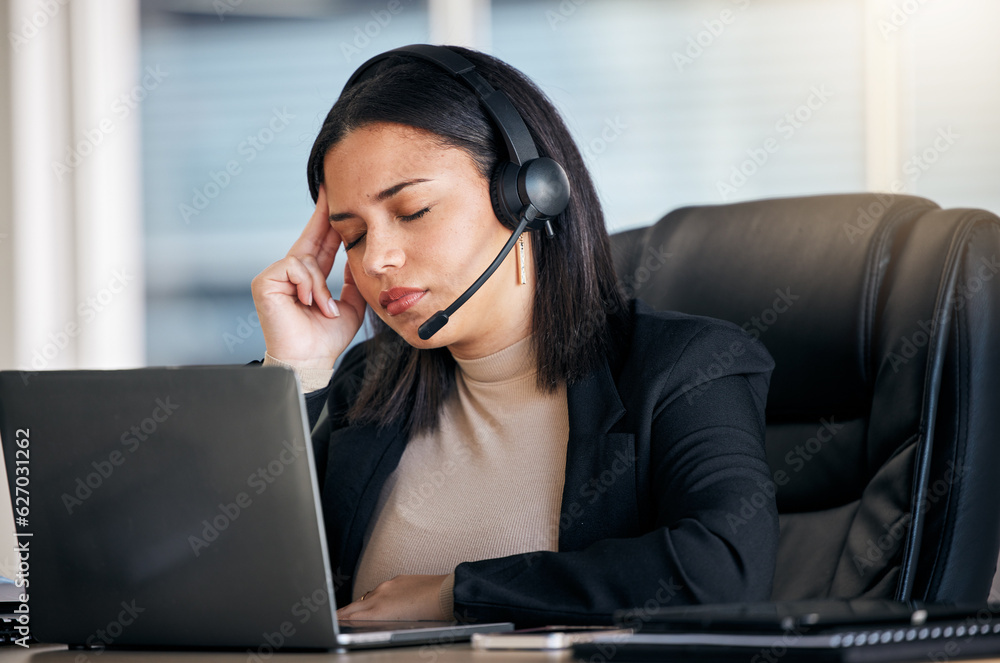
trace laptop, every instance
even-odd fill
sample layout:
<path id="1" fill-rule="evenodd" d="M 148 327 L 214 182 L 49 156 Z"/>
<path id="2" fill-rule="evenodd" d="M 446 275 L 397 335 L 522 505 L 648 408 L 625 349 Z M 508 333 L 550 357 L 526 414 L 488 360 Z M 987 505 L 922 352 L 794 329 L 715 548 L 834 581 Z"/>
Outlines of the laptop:
<path id="1" fill-rule="evenodd" d="M 31 635 L 38 640 L 84 647 L 239 649 L 263 659 L 275 650 L 319 650 L 465 641 L 475 632 L 512 631 L 512 623 L 460 624 L 441 622 L 337 623 L 334 591 L 344 577 L 331 571 L 304 401 L 293 372 L 277 367 L 216 366 L 102 371 L 58 371 L 31 373 L 0 371 L 0 434 L 20 543 L 30 547 L 29 592 Z"/>
<path id="2" fill-rule="evenodd" d="M 15 645 L 27 646 L 33 643 L 29 636 L 29 630 L 18 623 L 18 614 L 17 610 L 21 605 L 17 598 L 23 594 L 23 589 L 17 586 L 14 580 L 4 575 L 0 575 L 0 646 Z M 8 525 L 13 528 L 13 520 Z"/>

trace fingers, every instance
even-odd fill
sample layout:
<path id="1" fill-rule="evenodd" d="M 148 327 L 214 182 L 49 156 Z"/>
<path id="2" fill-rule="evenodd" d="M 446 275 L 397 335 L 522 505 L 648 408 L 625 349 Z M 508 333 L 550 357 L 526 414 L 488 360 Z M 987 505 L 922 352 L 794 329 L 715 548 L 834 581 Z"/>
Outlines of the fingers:
<path id="1" fill-rule="evenodd" d="M 380 584 L 357 600 L 337 611 L 337 618 L 354 619 L 378 619 L 439 620 L 452 618 L 441 613 L 439 597 L 442 584 L 448 576 L 444 575 L 401 575 Z"/>
<path id="2" fill-rule="evenodd" d="M 332 229 L 329 220 L 329 211 L 325 191 L 325 186 L 321 185 L 315 208 L 301 235 L 292 246 L 287 255 L 292 256 L 310 255 L 318 256 L 330 240 L 327 238 Z M 341 240 L 337 234 L 336 241 Z"/>
<path id="3" fill-rule="evenodd" d="M 322 218 L 321 226 L 326 229 L 314 254 L 325 277 L 329 275 L 342 242 L 342 237 L 331 225 L 329 219 L 329 212 L 325 189 L 325 185 L 321 185 L 314 217 L 318 215 Z M 312 218 L 309 223 L 313 223 Z"/>
<path id="4" fill-rule="evenodd" d="M 377 612 L 379 607 L 380 598 L 384 598 L 378 590 L 384 583 L 380 583 L 379 585 L 363 594 L 360 598 L 340 608 L 336 612 L 337 619 L 348 619 L 369 618 L 373 610 Z"/>
<path id="5" fill-rule="evenodd" d="M 301 303 L 307 306 L 312 306 L 312 277 L 305 265 L 297 258 L 293 256 L 289 256 L 284 261 L 284 269 L 286 280 L 295 287 L 296 297 Z"/>
<path id="6" fill-rule="evenodd" d="M 353 276 L 353 273 L 350 268 L 350 264 L 346 262 L 345 266 L 344 277 L 344 285 L 350 285 L 356 287 L 356 282 Z"/>
<path id="7" fill-rule="evenodd" d="M 336 615 L 339 620 L 356 618 L 353 615 L 364 610 L 363 606 L 360 605 L 361 601 L 355 601 L 337 610 Z"/>
<path id="8" fill-rule="evenodd" d="M 339 250 L 342 245 L 342 236 L 327 222 L 327 231 L 322 240 L 318 250 L 315 255 L 321 270 L 325 275 L 329 275 Z"/>
<path id="9" fill-rule="evenodd" d="M 344 271 L 344 283 L 340 295 L 340 300 L 342 304 L 346 304 L 354 309 L 360 319 L 363 320 L 363 318 L 367 304 L 356 285 L 349 263 L 346 263 Z"/>
<path id="10" fill-rule="evenodd" d="M 263 299 L 271 295 L 283 295 L 292 297 L 302 304 L 309 307 L 315 305 L 326 318 L 335 318 L 341 315 L 340 306 L 346 304 L 354 310 L 358 319 L 362 321 L 367 304 L 354 283 L 349 266 L 345 266 L 345 283 L 342 289 L 339 304 L 333 297 L 326 282 L 326 276 L 315 258 L 309 255 L 300 257 L 289 256 L 275 263 L 256 277 L 251 285 L 256 298 Z"/>
<path id="11" fill-rule="evenodd" d="M 339 313 L 335 306 L 331 308 L 329 304 L 331 297 L 325 282 L 325 277 L 319 269 L 315 259 L 310 256 L 299 258 L 290 256 L 281 261 L 285 278 L 294 288 L 294 295 L 299 302 L 306 306 L 312 306 L 315 301 L 326 317 L 336 317 Z"/>
<path id="12" fill-rule="evenodd" d="M 338 317 L 340 312 L 327 286 L 326 277 L 329 271 L 324 272 L 316 258 L 309 254 L 298 259 L 308 272 L 311 278 L 312 299 L 309 305 L 314 301 L 326 317 L 331 318 Z"/>
<path id="13" fill-rule="evenodd" d="M 329 275 L 342 242 L 341 236 L 331 225 L 329 221 L 329 212 L 325 190 L 325 186 L 321 185 L 314 211 L 302 233 L 289 250 L 287 256 L 299 257 L 308 256 L 314 256 L 324 277 Z"/>
<path id="14" fill-rule="evenodd" d="M 337 618 L 341 620 L 346 619 L 356 619 L 369 617 L 373 609 L 377 610 L 377 605 L 378 601 L 373 601 L 372 593 L 368 593 L 363 601 L 359 599 L 337 610 L 336 613 Z"/>
<path id="15" fill-rule="evenodd" d="M 275 287 L 307 306 L 316 305 L 327 318 L 335 318 L 341 314 L 338 303 L 332 296 L 326 283 L 342 241 L 340 234 L 330 225 L 325 186 L 321 184 L 313 213 L 301 235 L 292 246 L 284 259 L 274 265 L 283 267 L 284 273 L 277 278 L 271 277 L 273 291 Z M 359 319 L 363 319 L 366 303 L 357 288 L 349 266 L 345 266 L 345 285 L 341 293 L 341 303 L 347 303 L 357 314 Z M 280 286 L 281 280 L 289 284 L 285 289 Z"/>

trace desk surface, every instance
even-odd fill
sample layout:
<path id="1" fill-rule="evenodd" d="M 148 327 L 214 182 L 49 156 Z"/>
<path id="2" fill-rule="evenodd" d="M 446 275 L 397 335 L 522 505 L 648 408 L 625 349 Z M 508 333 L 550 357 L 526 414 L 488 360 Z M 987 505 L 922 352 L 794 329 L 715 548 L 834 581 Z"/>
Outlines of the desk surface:
<path id="1" fill-rule="evenodd" d="M 400 647 L 355 651 L 348 653 L 315 653 L 279 654 L 257 661 L 249 659 L 246 653 L 234 652 L 212 653 L 208 652 L 112 651 L 101 652 L 76 650 L 70 651 L 63 646 L 38 645 L 25 649 L 17 646 L 0 648 L 0 662 L 5 663 L 318 663 L 322 661 L 349 663 L 400 663 L 404 661 L 420 661 L 426 663 L 455 663 L 461 661 L 473 661 L 477 663 L 511 662 L 516 663 L 572 663 L 569 651 L 484 651 L 472 649 L 469 644 L 450 644 Z M 1000 658 L 978 659 L 976 663 L 1000 663 Z M 925 659 L 913 663 L 927 663 Z"/>
<path id="2" fill-rule="evenodd" d="M 516 662 L 523 663 L 569 663 L 573 660 L 569 652 L 515 651 L 484 651 L 472 649 L 470 644 L 459 644 L 411 646 L 353 651 L 349 653 L 313 653 L 279 654 L 259 661 L 259 663 L 317 663 L 321 661 L 352 663 L 399 663 L 403 661 L 420 661 L 424 663 L 453 663 L 461 661 L 474 661 L 478 663 Z M 103 651 L 66 650 L 66 646 L 35 645 L 27 649 L 17 646 L 0 648 L 0 662 L 7 663 L 193 663 L 258 663 L 243 652 L 221 652 Z"/>

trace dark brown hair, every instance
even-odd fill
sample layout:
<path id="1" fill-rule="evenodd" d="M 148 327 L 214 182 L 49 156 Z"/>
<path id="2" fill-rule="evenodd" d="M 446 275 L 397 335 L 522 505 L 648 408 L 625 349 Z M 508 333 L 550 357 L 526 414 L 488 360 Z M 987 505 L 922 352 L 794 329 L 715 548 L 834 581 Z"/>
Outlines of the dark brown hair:
<path id="1" fill-rule="evenodd" d="M 597 192 L 571 135 L 551 102 L 524 74 L 492 56 L 460 47 L 449 47 L 467 58 L 493 87 L 506 93 L 524 120 L 540 153 L 561 163 L 567 172 L 572 192 L 568 208 L 552 221 L 556 235 L 551 239 L 539 232 L 532 242 L 537 279 L 532 315 L 534 352 L 537 358 L 539 388 L 550 392 L 563 381 L 569 384 L 593 371 L 607 354 L 612 331 L 608 317 L 626 306 L 613 267 L 608 235 Z M 308 160 L 309 187 L 315 202 L 324 176 L 324 157 L 329 150 L 351 131 L 375 123 L 396 123 L 421 129 L 440 137 L 441 144 L 465 149 L 488 181 L 499 158 L 506 158 L 504 145 L 473 91 L 437 66 L 401 55 L 376 64 L 375 73 L 343 92 L 325 119 Z M 455 383 L 455 362 L 446 348 L 423 350 L 414 349 L 372 312 L 368 319 L 372 327 L 364 378 L 357 397 L 347 415 L 352 424 L 403 422 L 410 435 L 435 428 L 441 407 Z"/>

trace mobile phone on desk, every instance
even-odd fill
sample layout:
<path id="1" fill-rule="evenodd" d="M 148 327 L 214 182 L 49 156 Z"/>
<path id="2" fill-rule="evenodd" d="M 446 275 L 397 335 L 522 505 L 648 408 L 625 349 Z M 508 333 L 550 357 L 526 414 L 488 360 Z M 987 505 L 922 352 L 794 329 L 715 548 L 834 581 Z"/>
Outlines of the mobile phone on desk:
<path id="1" fill-rule="evenodd" d="M 473 648 L 480 649 L 560 650 L 569 648 L 575 644 L 588 642 L 597 637 L 629 636 L 634 631 L 629 628 L 615 628 L 604 625 L 596 626 L 580 626 L 550 625 L 550 626 L 522 629 L 501 633 L 481 633 L 473 634 L 471 642 Z"/>

